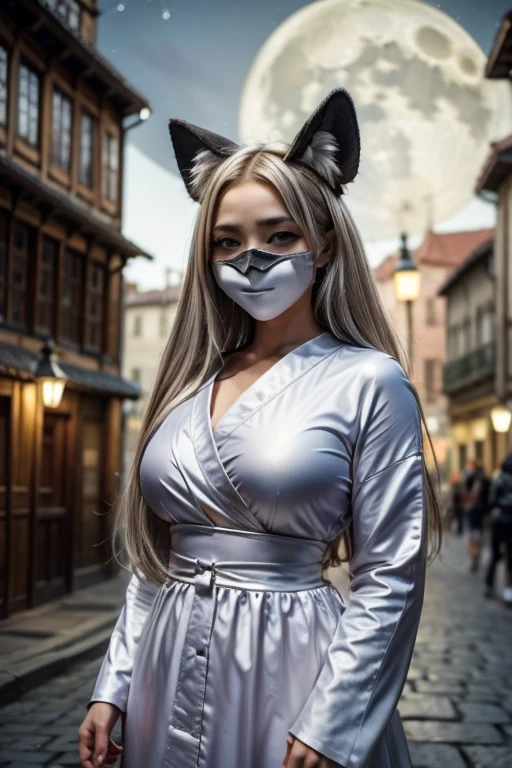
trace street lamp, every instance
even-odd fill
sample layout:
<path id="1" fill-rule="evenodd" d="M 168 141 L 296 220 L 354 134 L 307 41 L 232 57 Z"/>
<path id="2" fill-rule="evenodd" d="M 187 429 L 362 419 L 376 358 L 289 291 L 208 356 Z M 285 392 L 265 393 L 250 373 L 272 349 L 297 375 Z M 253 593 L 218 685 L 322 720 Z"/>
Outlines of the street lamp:
<path id="1" fill-rule="evenodd" d="M 57 408 L 60 404 L 63 394 L 67 377 L 55 360 L 53 353 L 54 345 L 53 340 L 49 338 L 46 341 L 41 351 L 41 357 L 39 361 L 34 375 L 41 385 L 43 403 L 46 408 Z"/>
<path id="2" fill-rule="evenodd" d="M 396 297 L 398 301 L 404 302 L 406 306 L 407 322 L 407 344 L 410 370 L 412 373 L 413 359 L 413 325 L 412 308 L 413 304 L 418 298 L 420 290 L 420 273 L 416 266 L 411 258 L 407 244 L 407 234 L 401 233 L 401 255 L 393 273 L 394 287 Z"/>
<path id="3" fill-rule="evenodd" d="M 508 431 L 511 424 L 512 414 L 508 407 L 501 405 L 491 409 L 491 418 L 494 430 L 500 433 L 504 433 Z"/>

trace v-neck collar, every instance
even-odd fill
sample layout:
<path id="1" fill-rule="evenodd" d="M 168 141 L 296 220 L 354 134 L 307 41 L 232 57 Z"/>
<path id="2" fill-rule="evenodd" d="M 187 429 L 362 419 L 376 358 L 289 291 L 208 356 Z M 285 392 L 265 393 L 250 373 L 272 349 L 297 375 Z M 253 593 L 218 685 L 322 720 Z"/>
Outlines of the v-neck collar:
<path id="1" fill-rule="evenodd" d="M 284 382 L 283 378 L 289 371 L 289 358 L 297 355 L 310 357 L 310 347 L 314 347 L 326 336 L 332 337 L 330 333 L 326 331 L 298 345 L 284 355 L 265 371 L 242 392 L 221 417 L 213 429 L 211 421 L 211 405 L 214 385 L 224 366 L 218 368 L 208 382 L 207 391 L 207 415 L 210 425 L 210 431 L 214 440 L 230 431 L 230 427 L 241 420 L 239 416 L 253 410 L 259 405 L 264 393 L 267 389 L 271 392 L 279 388 L 279 384 Z"/>
<path id="2" fill-rule="evenodd" d="M 327 331 L 296 347 L 282 357 L 253 382 L 237 399 L 223 415 L 213 431 L 211 423 L 210 409 L 213 384 L 223 366 L 219 365 L 210 377 L 199 389 L 193 399 L 191 414 L 191 430 L 196 456 L 202 468 L 205 479 L 215 497 L 220 497 L 220 501 L 231 508 L 236 515 L 245 519 L 251 528 L 261 529 L 260 525 L 228 477 L 218 452 L 218 445 L 257 410 L 262 407 L 286 387 L 329 355 L 338 350 L 343 343 Z"/>

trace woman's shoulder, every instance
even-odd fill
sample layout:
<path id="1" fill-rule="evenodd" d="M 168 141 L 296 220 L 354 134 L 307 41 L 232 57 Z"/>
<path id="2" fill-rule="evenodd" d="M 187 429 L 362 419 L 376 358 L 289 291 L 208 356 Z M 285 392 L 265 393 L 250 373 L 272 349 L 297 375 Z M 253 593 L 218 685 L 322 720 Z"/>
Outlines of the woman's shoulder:
<path id="1" fill-rule="evenodd" d="M 357 375 L 362 383 L 372 383 L 391 386 L 409 382 L 408 377 L 399 361 L 390 354 L 378 349 L 340 341 L 333 355 L 333 364 L 336 368 L 344 371 L 349 370 Z"/>

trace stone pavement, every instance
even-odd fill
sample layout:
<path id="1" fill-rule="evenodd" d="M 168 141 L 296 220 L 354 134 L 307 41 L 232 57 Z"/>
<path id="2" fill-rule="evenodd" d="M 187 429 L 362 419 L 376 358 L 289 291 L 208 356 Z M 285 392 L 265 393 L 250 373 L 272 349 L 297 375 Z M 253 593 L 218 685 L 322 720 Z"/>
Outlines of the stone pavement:
<path id="1" fill-rule="evenodd" d="M 113 625 L 119 612 L 130 574 L 121 569 L 115 577 L 97 585 L 78 591 L 32 610 L 18 613 L 0 623 L 0 707 L 14 700 L 31 688 L 44 682 L 56 674 L 66 671 L 73 663 L 98 657 L 107 648 Z"/>
<path id="2" fill-rule="evenodd" d="M 512 768 L 512 610 L 504 607 L 498 600 L 488 601 L 482 597 L 482 575 L 467 573 L 463 541 L 447 535 L 443 558 L 429 568 L 423 617 L 408 680 L 399 707 L 409 741 L 414 768 Z M 78 664 L 66 673 L 29 692 L 17 701 L 0 709 L 0 768 L 78 768 L 77 734 L 101 659 Z M 118 728 L 114 733 L 114 740 L 120 741 Z"/>

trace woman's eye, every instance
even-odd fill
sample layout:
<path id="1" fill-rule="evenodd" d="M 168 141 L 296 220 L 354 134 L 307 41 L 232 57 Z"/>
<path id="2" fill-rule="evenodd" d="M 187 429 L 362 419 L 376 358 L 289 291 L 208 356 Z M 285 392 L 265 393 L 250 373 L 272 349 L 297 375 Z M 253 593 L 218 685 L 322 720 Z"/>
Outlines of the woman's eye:
<path id="1" fill-rule="evenodd" d="M 269 242 L 275 242 L 279 244 L 284 244 L 289 242 L 293 242 L 294 240 L 298 239 L 298 235 L 292 232 L 280 231 L 281 232 L 274 233 L 269 240 Z"/>
<path id="2" fill-rule="evenodd" d="M 213 241 L 213 247 L 219 247 L 227 249 L 231 249 L 236 248 L 241 244 L 237 241 L 232 238 L 227 237 L 223 237 Z"/>

